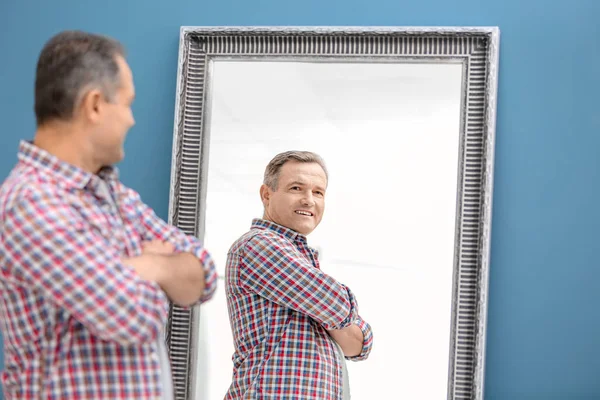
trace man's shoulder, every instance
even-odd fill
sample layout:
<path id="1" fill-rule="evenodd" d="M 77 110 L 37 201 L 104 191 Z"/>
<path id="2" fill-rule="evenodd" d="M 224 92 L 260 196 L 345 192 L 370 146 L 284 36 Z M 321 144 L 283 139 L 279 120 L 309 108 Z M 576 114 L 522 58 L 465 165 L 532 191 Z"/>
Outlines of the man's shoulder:
<path id="1" fill-rule="evenodd" d="M 268 229 L 253 227 L 237 239 L 230 248 L 230 252 L 237 252 L 235 253 L 243 252 L 249 248 L 247 247 L 253 246 L 266 247 L 270 245 L 274 245 L 279 246 L 291 244 L 287 238 L 270 229 Z"/>
<path id="2" fill-rule="evenodd" d="M 255 234 L 254 229 L 250 229 L 235 240 L 230 247 L 229 252 L 232 253 L 238 253 L 242 251 L 246 246 L 248 242 Z"/>
<path id="3" fill-rule="evenodd" d="M 118 197 L 120 202 L 123 201 L 128 202 L 141 203 L 145 204 L 139 192 L 123 183 L 123 182 L 117 179 L 114 184 L 114 189 Z"/>
<path id="4" fill-rule="evenodd" d="M 34 201 L 41 198 L 57 198 L 61 197 L 60 191 L 55 182 L 43 174 L 39 173 L 34 167 L 23 164 L 17 164 L 0 186 L 0 215 L 4 216 L 5 213 L 10 210 L 17 204 L 24 201 Z"/>

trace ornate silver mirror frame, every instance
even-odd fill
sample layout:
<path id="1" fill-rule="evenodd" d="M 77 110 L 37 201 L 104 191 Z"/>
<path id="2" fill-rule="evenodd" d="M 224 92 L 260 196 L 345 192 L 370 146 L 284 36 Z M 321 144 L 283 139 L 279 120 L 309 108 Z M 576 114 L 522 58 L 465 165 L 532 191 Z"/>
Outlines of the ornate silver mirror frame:
<path id="1" fill-rule="evenodd" d="M 494 27 L 454 28 L 386 27 L 182 27 L 180 39 L 170 194 L 169 221 L 187 233 L 203 239 L 204 232 L 207 166 L 208 162 L 210 60 L 217 59 L 253 60 L 358 60 L 366 62 L 382 60 L 405 62 L 424 59 L 434 62 L 461 62 L 463 67 L 459 169 L 457 198 L 453 295 L 448 380 L 448 399 L 483 399 L 487 298 L 492 199 L 499 36 L 499 30 Z M 199 309 L 188 310 L 172 306 L 167 327 L 167 340 L 172 363 L 176 399 L 192 399 L 194 393 Z"/>

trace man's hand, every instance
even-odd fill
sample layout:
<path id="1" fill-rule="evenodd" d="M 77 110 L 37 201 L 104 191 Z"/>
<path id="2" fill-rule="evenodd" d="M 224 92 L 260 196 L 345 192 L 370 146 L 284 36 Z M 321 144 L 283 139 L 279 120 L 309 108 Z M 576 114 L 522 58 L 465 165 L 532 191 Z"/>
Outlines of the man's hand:
<path id="1" fill-rule="evenodd" d="M 142 243 L 143 254 L 152 254 L 167 255 L 174 254 L 175 248 L 171 243 L 158 240 L 154 240 L 150 241 L 146 241 Z"/>
<path id="2" fill-rule="evenodd" d="M 120 259 L 124 263 L 122 264 L 128 265 L 134 269 L 141 278 L 150 281 L 156 282 L 160 284 L 164 274 L 165 265 L 166 263 L 164 257 L 175 253 L 175 247 L 170 243 L 157 240 L 148 241 L 142 242 L 142 255 L 140 256 Z"/>
<path id="3" fill-rule="evenodd" d="M 162 277 L 164 276 L 165 262 L 164 256 L 172 255 L 175 251 L 174 247 L 171 243 L 158 240 L 142 241 L 142 255 L 140 256 L 128 258 L 123 258 L 122 262 L 126 265 L 133 267 L 139 276 L 143 279 L 153 281 L 160 284 Z"/>
<path id="4" fill-rule="evenodd" d="M 122 263 L 133 268 L 142 279 L 160 283 L 164 272 L 164 256 L 158 254 L 145 253 L 140 256 L 128 258 L 122 258 Z"/>
<path id="5" fill-rule="evenodd" d="M 362 353 L 364 336 L 360 328 L 356 325 L 353 324 L 345 328 L 338 330 L 328 330 L 329 335 L 339 344 L 343 351 L 345 356 L 351 357 L 355 357 Z"/>

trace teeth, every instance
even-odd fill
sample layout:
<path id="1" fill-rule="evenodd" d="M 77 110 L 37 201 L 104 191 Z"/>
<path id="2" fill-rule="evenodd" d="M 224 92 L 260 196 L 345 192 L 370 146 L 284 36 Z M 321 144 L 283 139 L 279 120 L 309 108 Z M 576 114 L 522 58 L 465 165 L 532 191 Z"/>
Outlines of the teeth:
<path id="1" fill-rule="evenodd" d="M 297 211 L 295 212 L 302 215 L 311 216 L 312 216 L 312 213 L 303 211 Z"/>

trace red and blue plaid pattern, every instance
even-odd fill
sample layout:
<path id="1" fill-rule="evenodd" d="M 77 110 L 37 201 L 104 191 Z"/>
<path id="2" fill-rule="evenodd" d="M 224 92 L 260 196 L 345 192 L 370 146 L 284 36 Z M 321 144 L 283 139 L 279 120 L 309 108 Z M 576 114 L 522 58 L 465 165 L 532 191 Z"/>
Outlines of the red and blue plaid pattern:
<path id="1" fill-rule="evenodd" d="M 158 218 L 152 210 L 142 202 L 138 194 L 120 183 L 116 168 L 106 168 L 97 175 L 88 173 L 59 159 L 27 142 L 20 143 L 17 165 L 0 188 L 0 325 L 4 338 L 5 368 L 2 374 L 2 382 L 6 399 L 159 399 L 161 395 L 160 367 L 156 344 L 166 322 L 169 302 L 158 284 L 140 279 L 131 268 L 122 264 L 121 258 L 141 255 L 141 241 L 157 239 L 172 242 L 178 252 L 193 252 L 202 262 L 205 269 L 206 290 L 202 302 L 211 298 L 216 287 L 216 272 L 212 259 L 195 238 L 187 236 Z M 108 184 L 109 191 L 101 191 L 102 180 Z M 106 198 L 111 194 L 115 202 Z"/>
<path id="2" fill-rule="evenodd" d="M 255 219 L 250 230 L 233 244 L 228 254 L 226 270 L 226 283 L 227 301 L 235 348 L 233 359 L 233 380 L 225 399 L 300 399 L 337 400 L 342 398 L 342 366 L 339 354 L 326 329 L 340 329 L 355 323 L 361 328 L 364 336 L 363 350 L 359 356 L 346 358 L 355 361 L 366 359 L 371 351 L 373 338 L 371 328 L 358 314 L 357 302 L 349 289 L 321 271 L 316 251 L 309 247 L 305 236 L 294 231 L 265 220 Z"/>

